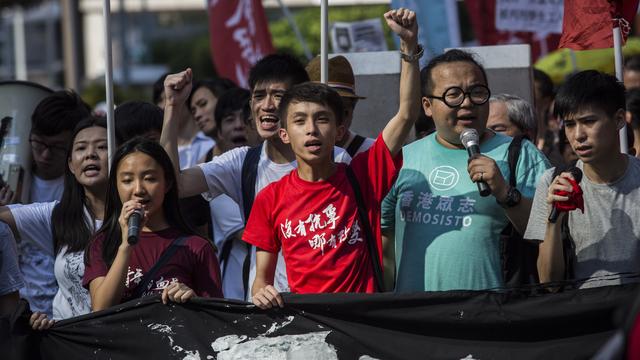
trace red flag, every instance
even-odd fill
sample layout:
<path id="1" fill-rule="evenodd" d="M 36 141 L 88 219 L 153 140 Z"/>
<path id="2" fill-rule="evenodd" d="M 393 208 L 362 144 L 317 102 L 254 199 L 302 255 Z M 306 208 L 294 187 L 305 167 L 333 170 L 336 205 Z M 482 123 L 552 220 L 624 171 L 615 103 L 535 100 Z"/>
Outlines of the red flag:
<path id="1" fill-rule="evenodd" d="M 549 33 L 545 34 L 525 31 L 501 31 L 496 28 L 496 0 L 465 0 L 473 29 L 476 37 L 481 45 L 525 44 L 531 44 L 532 61 L 556 49 L 560 36 L 559 34 Z"/>
<path id="2" fill-rule="evenodd" d="M 639 0 L 564 0 L 564 7 L 563 30 L 559 48 L 570 48 L 576 50 L 584 50 L 613 47 L 613 37 L 612 32 L 614 24 L 618 25 L 618 18 L 622 30 L 623 42 L 625 41 L 630 29 L 630 25 L 636 13 Z"/>
<path id="3" fill-rule="evenodd" d="M 264 56 L 274 52 L 268 25 L 262 4 L 260 0 L 208 0 L 209 27 L 212 58 L 219 76 L 231 79 L 242 87 L 247 87 L 247 79 L 250 68 Z"/>

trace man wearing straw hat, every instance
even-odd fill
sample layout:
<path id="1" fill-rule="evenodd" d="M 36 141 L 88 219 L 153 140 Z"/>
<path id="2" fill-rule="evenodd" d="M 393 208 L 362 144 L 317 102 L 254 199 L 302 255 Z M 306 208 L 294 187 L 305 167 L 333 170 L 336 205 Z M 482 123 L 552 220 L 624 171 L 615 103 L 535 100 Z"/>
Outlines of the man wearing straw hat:
<path id="1" fill-rule="evenodd" d="M 350 128 L 352 122 L 354 110 L 358 100 L 367 98 L 362 96 L 357 95 L 355 91 L 355 77 L 350 63 L 344 56 L 338 55 L 328 60 L 328 85 L 338 92 L 343 101 L 344 107 L 344 125 L 347 131 L 342 138 L 337 140 L 336 145 L 347 150 L 347 151 L 352 158 L 357 154 L 363 152 L 372 146 L 375 140 L 371 138 L 366 138 L 351 131 Z M 318 56 L 310 61 L 306 68 L 311 81 L 320 82 L 320 57 Z"/>

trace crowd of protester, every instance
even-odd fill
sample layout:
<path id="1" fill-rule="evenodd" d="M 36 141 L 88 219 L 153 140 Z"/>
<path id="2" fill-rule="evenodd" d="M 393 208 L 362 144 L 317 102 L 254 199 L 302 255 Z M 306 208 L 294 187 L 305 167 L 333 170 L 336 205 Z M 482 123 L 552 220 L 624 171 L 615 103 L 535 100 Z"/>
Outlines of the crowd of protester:
<path id="1" fill-rule="evenodd" d="M 421 71 L 418 62 L 423 53 L 414 11 L 399 9 L 383 14 L 388 28 L 399 38 L 401 62 L 398 110 L 375 139 L 351 131 L 356 104 L 371 101 L 357 94 L 353 68 L 344 56 L 330 58 L 328 84 L 320 84 L 320 58 L 312 59 L 306 67 L 290 55 L 277 54 L 264 57 L 250 70 L 247 91 L 224 79 L 197 79 L 190 69 L 163 76 L 153 87 L 153 102 L 133 101 L 118 105 L 114 113 L 117 149 L 108 160 L 106 120 L 92 112 L 77 94 L 69 90 L 55 92 L 41 101 L 33 113 L 30 138 L 33 161 L 28 203 L 19 204 L 8 186 L 0 188 L 0 315 L 11 315 L 21 298 L 29 303 L 33 329 L 48 329 L 56 321 L 100 310 L 140 297 L 159 294 L 163 302 L 184 302 L 195 296 L 246 300 L 264 309 L 284 305 L 281 293 L 396 292 L 503 289 L 510 286 L 569 281 L 577 287 L 616 285 L 635 281 L 640 269 L 640 161 L 640 101 L 640 57 L 628 60 L 623 84 L 610 75 L 591 70 L 572 74 L 558 90 L 544 72 L 533 70 L 534 103 L 511 94 L 493 94 L 484 67 L 472 53 L 454 49 L 432 58 Z M 626 126 L 629 154 L 621 153 L 619 131 Z"/>

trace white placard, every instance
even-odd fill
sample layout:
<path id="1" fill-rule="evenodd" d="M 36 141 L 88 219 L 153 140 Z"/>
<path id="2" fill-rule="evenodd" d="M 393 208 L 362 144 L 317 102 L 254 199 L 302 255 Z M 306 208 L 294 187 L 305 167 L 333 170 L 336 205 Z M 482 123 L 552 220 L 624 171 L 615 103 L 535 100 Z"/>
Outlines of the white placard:
<path id="1" fill-rule="evenodd" d="M 496 29 L 503 31 L 520 31 L 540 33 L 562 33 L 562 27 L 564 4 L 564 0 L 496 0 L 496 11 L 495 15 Z"/>
<path id="2" fill-rule="evenodd" d="M 353 22 L 337 22 L 332 25 L 331 30 L 331 34 L 332 48 L 334 53 L 362 52 L 387 51 L 387 47 L 382 28 L 380 19 L 370 19 L 368 20 Z"/>

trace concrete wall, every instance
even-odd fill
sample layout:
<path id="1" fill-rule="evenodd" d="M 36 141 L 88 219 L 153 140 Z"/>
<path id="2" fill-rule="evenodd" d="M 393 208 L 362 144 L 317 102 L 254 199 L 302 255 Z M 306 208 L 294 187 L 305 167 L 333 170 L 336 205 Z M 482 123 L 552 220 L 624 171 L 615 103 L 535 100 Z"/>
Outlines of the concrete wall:
<path id="1" fill-rule="evenodd" d="M 518 96 L 528 101 L 533 105 L 534 101 L 533 78 L 530 45 L 503 45 L 461 48 L 461 49 L 475 53 L 486 70 L 490 89 L 493 94 L 506 93 Z"/>
<path id="2" fill-rule="evenodd" d="M 396 50 L 386 52 L 358 53 L 341 54 L 351 62 L 356 78 L 356 94 L 368 97 L 358 102 L 354 114 L 354 119 L 351 129 L 359 134 L 374 137 L 382 130 L 388 121 L 397 111 L 399 96 L 399 85 L 400 57 Z M 530 49 L 530 45 L 503 45 L 497 46 L 472 47 L 463 49 L 475 53 L 486 70 L 489 84 L 492 94 L 505 93 L 519 96 L 533 104 L 534 100 L 533 83 Z"/>
<path id="3" fill-rule="evenodd" d="M 361 135 L 375 138 L 397 111 L 399 100 L 399 86 L 400 58 L 397 51 L 388 51 L 386 52 L 371 52 L 340 54 L 347 58 L 351 64 L 356 78 L 356 94 L 368 98 L 359 101 L 354 112 L 354 117 L 351 129 Z"/>

